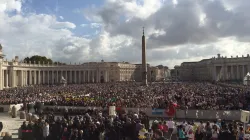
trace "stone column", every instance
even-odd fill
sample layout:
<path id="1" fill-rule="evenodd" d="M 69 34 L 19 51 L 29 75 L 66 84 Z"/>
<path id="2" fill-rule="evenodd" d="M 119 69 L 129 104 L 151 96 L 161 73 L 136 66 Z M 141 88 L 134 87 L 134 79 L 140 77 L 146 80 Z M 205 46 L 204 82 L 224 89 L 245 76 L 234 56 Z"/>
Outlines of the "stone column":
<path id="1" fill-rule="evenodd" d="M 66 70 L 65 75 L 65 76 L 67 83 L 69 82 L 67 72 Z"/>
<path id="2" fill-rule="evenodd" d="M 246 74 L 245 73 L 245 65 L 242 65 L 242 77 L 244 78 Z"/>
<path id="3" fill-rule="evenodd" d="M 86 83 L 86 73 L 84 69 L 83 74 L 83 83 Z"/>
<path id="4" fill-rule="evenodd" d="M 24 73 L 24 86 L 27 86 L 27 70 L 23 71 Z"/>
<path id="5" fill-rule="evenodd" d="M 8 89 L 9 85 L 9 72 L 10 71 L 6 70 L 6 86 Z"/>
<path id="6" fill-rule="evenodd" d="M 55 79 L 54 70 L 52 70 L 52 74 L 51 78 L 52 77 L 51 83 L 53 86 Z"/>
<path id="7" fill-rule="evenodd" d="M 224 68 L 223 74 L 224 80 L 228 80 L 228 70 L 227 65 L 223 65 L 223 70 Z"/>
<path id="8" fill-rule="evenodd" d="M 216 66 L 212 66 L 211 68 L 211 72 L 213 76 L 213 80 L 216 81 L 217 80 L 216 75 Z"/>
<path id="9" fill-rule="evenodd" d="M 29 70 L 29 85 L 32 85 L 33 84 L 32 79 L 32 72 L 33 71 Z"/>
<path id="10" fill-rule="evenodd" d="M 81 77 L 82 73 L 81 72 L 83 71 L 78 71 L 78 80 L 79 78 L 78 83 L 81 84 L 82 82 L 82 78 Z"/>
<path id="11" fill-rule="evenodd" d="M 56 70 L 56 76 L 57 74 L 56 79 L 56 83 L 58 84 L 60 80 L 59 78 L 60 76 L 59 77 L 59 72 L 60 71 Z"/>
<path id="12" fill-rule="evenodd" d="M 42 84 L 45 84 L 45 71 L 43 69 L 42 74 L 43 77 Z"/>
<path id="13" fill-rule="evenodd" d="M 90 81 L 90 70 L 88 70 L 87 77 L 88 75 L 87 80 L 88 84 Z"/>
<path id="14" fill-rule="evenodd" d="M 24 86 L 24 73 L 22 69 L 20 72 L 20 83 L 21 81 L 20 86 Z"/>
<path id="15" fill-rule="evenodd" d="M 107 80 L 107 71 L 105 69 L 104 74 L 104 81 L 106 84 Z"/>
<path id="16" fill-rule="evenodd" d="M 5 70 L 1 70 L 2 72 L 1 76 L 2 74 L 3 83 L 3 88 L 7 87 L 6 86 L 5 81 L 6 80 L 5 77 Z"/>
<path id="17" fill-rule="evenodd" d="M 96 73 L 96 82 L 99 83 L 99 70 L 97 68 Z"/>
<path id="18" fill-rule="evenodd" d="M 76 77 L 77 79 L 76 73 L 77 75 L 77 71 L 74 71 L 74 83 L 77 84 L 77 80 Z"/>
<path id="19" fill-rule="evenodd" d="M 0 64 L 0 75 L 2 78 L 0 80 L 0 90 L 3 90 L 4 86 L 4 76 L 3 72 L 4 72 L 2 69 L 2 64 Z"/>
<path id="20" fill-rule="evenodd" d="M 37 83 L 37 72 L 38 71 L 34 70 L 34 85 L 38 84 Z"/>
<path id="21" fill-rule="evenodd" d="M 95 81 L 95 72 L 96 71 L 92 70 L 92 83 L 96 82 Z"/>
<path id="22" fill-rule="evenodd" d="M 15 82 L 16 79 L 15 77 L 16 75 L 16 71 L 12 69 L 10 72 L 12 73 L 10 73 L 11 77 L 11 87 L 15 87 L 16 83 L 15 85 L 16 80 Z"/>
<path id="23" fill-rule="evenodd" d="M 109 76 L 109 71 L 107 71 L 107 82 L 109 82 L 110 81 Z"/>
<path id="24" fill-rule="evenodd" d="M 239 65 L 237 65 L 237 78 L 235 79 L 239 80 L 239 74 L 240 76 L 239 69 Z"/>
<path id="25" fill-rule="evenodd" d="M 232 64 L 231 66 L 230 79 L 231 80 L 233 80 L 234 79 L 233 66 Z"/>
<path id="26" fill-rule="evenodd" d="M 47 71 L 47 83 L 49 86 L 50 82 L 50 71 Z"/>
<path id="27" fill-rule="evenodd" d="M 69 71 L 69 77 L 71 85 L 73 80 L 72 74 L 72 70 Z"/>
<path id="28" fill-rule="evenodd" d="M 41 71 L 39 69 L 38 74 L 38 85 L 42 84 L 41 83 Z"/>

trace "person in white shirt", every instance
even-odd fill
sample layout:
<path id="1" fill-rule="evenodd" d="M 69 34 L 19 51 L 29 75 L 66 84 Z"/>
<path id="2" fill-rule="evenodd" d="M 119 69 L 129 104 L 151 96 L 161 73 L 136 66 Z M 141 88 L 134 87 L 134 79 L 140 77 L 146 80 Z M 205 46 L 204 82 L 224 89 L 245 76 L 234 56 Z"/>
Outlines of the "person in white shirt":
<path id="1" fill-rule="evenodd" d="M 188 140 L 194 140 L 193 126 L 192 126 L 190 122 L 189 121 L 185 128 L 186 138 L 187 136 Z"/>
<path id="2" fill-rule="evenodd" d="M 175 124 L 172 118 L 169 118 L 171 119 L 167 122 L 168 130 L 169 134 L 172 134 L 174 127 Z"/>
<path id="3" fill-rule="evenodd" d="M 44 140 L 47 140 L 47 138 L 49 135 L 49 126 L 48 122 L 45 122 L 45 126 L 43 128 L 43 134 Z"/>

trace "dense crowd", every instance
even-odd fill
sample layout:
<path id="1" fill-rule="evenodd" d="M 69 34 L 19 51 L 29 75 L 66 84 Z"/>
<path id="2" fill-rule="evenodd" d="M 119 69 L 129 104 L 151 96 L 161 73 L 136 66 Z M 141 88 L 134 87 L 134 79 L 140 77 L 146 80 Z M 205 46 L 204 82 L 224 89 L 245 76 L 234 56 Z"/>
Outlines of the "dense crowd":
<path id="1" fill-rule="evenodd" d="M 33 122 L 30 121 L 29 123 L 24 122 L 21 128 L 21 136 L 23 140 L 35 140 L 33 139 L 40 140 L 126 140 L 124 139 L 131 140 L 138 140 L 139 130 L 149 128 L 149 121 L 147 116 L 143 114 L 136 114 L 130 113 L 126 114 L 120 114 L 116 116 L 111 117 L 108 115 L 108 111 L 86 110 L 85 111 L 77 112 L 80 114 L 75 116 L 70 116 L 73 114 L 66 113 L 61 117 L 56 117 L 51 113 L 45 116 L 41 116 L 41 118 Z"/>
<path id="2" fill-rule="evenodd" d="M 229 110 L 247 108 L 248 104 L 249 92 L 249 88 L 238 88 L 227 86 L 222 86 L 217 84 L 205 83 L 160 83 L 147 86 L 141 86 L 136 83 L 107 83 L 103 84 L 90 84 L 58 86 L 34 86 L 30 87 L 6 89 L 7 90 L 0 91 L 1 98 L 0 99 L 0 104 L 27 103 L 38 102 L 42 102 L 46 105 L 80 106 L 88 106 L 103 107 L 108 106 L 111 104 L 116 104 L 116 106 L 146 108 L 165 108 L 170 103 L 177 103 L 181 107 L 187 109 L 197 109 L 220 110 Z"/>
<path id="3" fill-rule="evenodd" d="M 169 139 L 174 140 L 239 140 L 243 140 L 245 136 L 243 129 L 243 125 L 234 121 L 230 123 L 223 121 L 219 120 L 212 122 L 214 123 L 206 122 L 194 123 L 193 121 L 187 122 L 175 122 L 171 117 L 167 120 L 160 120 L 150 121 L 146 115 L 141 113 L 137 114 L 130 112 L 126 114 L 118 114 L 112 117 L 108 115 L 108 111 L 87 110 L 79 112 L 78 111 L 79 115 L 74 115 L 67 113 L 64 114 L 63 117 L 56 117 L 51 113 L 46 115 L 46 117 L 42 116 L 38 120 L 34 120 L 29 122 L 24 122 L 20 129 L 20 137 L 23 140 L 93 140 L 165 140 Z"/>

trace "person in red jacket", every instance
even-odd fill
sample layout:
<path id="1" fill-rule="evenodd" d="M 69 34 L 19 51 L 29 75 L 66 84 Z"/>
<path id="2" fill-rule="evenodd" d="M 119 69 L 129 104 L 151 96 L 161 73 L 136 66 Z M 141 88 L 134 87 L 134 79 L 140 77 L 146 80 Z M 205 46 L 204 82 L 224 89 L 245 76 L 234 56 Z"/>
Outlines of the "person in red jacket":
<path id="1" fill-rule="evenodd" d="M 164 121 L 162 127 L 163 125 L 163 131 L 162 129 L 164 137 L 166 137 L 168 133 L 168 128 L 167 123 L 168 122 Z"/>
<path id="2" fill-rule="evenodd" d="M 174 116 L 176 111 L 176 107 L 179 106 L 175 103 L 170 103 L 170 104 L 166 110 L 166 114 L 170 117 L 173 117 Z"/>

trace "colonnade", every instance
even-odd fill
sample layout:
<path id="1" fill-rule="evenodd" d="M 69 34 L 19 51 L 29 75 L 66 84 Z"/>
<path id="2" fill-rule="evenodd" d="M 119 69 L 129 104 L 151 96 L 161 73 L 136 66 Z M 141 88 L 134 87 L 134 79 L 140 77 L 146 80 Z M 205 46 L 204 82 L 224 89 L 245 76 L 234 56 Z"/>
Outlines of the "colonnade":
<path id="1" fill-rule="evenodd" d="M 223 65 L 225 66 L 221 65 L 223 66 L 215 66 L 214 77 L 215 75 L 215 80 L 243 80 L 243 79 L 246 75 L 249 71 L 250 73 L 250 65 Z"/>
<path id="2" fill-rule="evenodd" d="M 101 71 L 99 70 L 37 70 L 33 69 L 23 70 L 15 70 L 12 69 L 8 70 L 2 70 L 2 87 L 4 88 L 22 86 L 32 85 L 47 84 L 47 85 L 60 84 L 63 76 L 66 80 L 68 84 L 77 84 L 90 83 L 109 82 L 109 72 L 106 70 Z"/>

